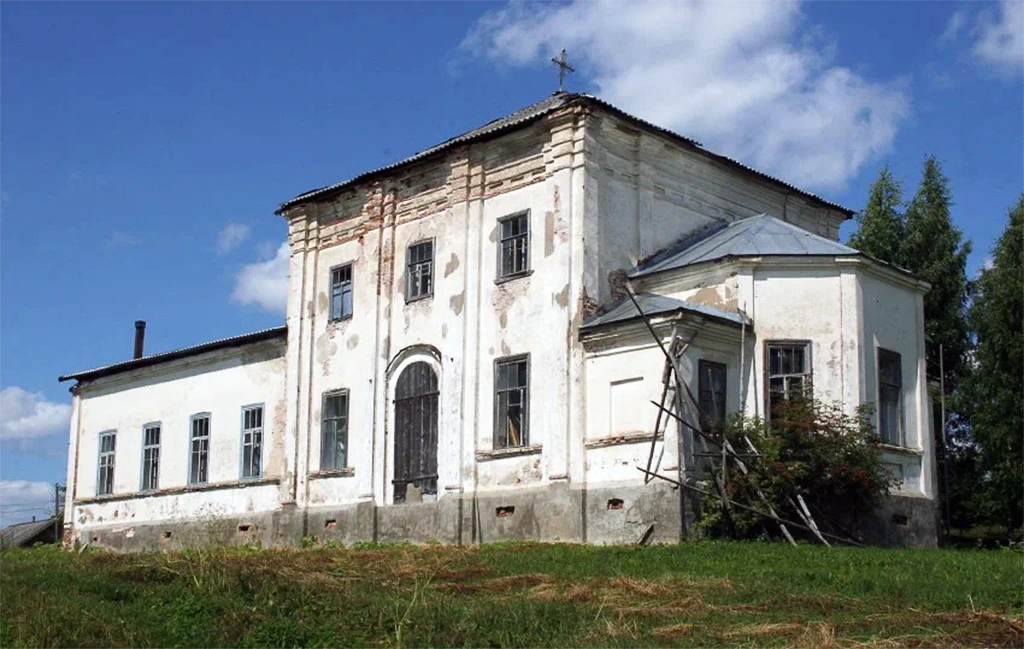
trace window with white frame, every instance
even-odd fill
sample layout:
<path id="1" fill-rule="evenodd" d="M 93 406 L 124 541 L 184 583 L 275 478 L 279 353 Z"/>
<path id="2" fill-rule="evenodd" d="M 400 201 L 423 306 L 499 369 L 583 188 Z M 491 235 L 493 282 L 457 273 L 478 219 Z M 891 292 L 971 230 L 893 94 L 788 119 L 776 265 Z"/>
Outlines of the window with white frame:
<path id="1" fill-rule="evenodd" d="M 349 402 L 347 391 L 338 391 L 323 395 L 322 414 L 321 447 L 321 470 L 346 469 L 347 461 L 348 414 Z"/>
<path id="2" fill-rule="evenodd" d="M 113 493 L 115 461 L 116 439 L 116 431 L 107 431 L 100 434 L 99 439 L 99 453 L 97 487 L 97 495 L 109 495 Z"/>
<path id="3" fill-rule="evenodd" d="M 767 377 L 767 414 L 769 421 L 780 407 L 797 396 L 806 397 L 811 396 L 812 380 L 810 341 L 770 341 L 766 343 Z"/>
<path id="4" fill-rule="evenodd" d="M 529 412 L 529 381 L 528 360 L 526 356 L 498 360 L 495 366 L 496 382 L 494 449 L 522 447 L 529 444 L 528 428 Z"/>
<path id="5" fill-rule="evenodd" d="M 881 438 L 884 443 L 895 445 L 904 445 L 902 414 L 902 382 L 901 355 L 896 352 L 878 348 L 878 431 Z"/>
<path id="6" fill-rule="evenodd" d="M 529 271 L 529 212 L 523 212 L 501 219 L 498 224 L 500 232 L 499 243 L 498 279 L 510 278 L 524 274 Z"/>
<path id="7" fill-rule="evenodd" d="M 143 491 L 155 490 L 159 488 L 160 439 L 161 435 L 161 428 L 160 423 L 146 425 L 143 430 L 143 453 L 141 487 Z"/>
<path id="8" fill-rule="evenodd" d="M 407 250 L 407 262 L 408 278 L 406 284 L 406 298 L 408 302 L 432 296 L 433 290 L 434 246 L 433 241 L 424 241 L 409 246 Z"/>
<path id="9" fill-rule="evenodd" d="M 337 320 L 346 319 L 352 317 L 353 311 L 353 298 L 352 263 L 331 269 L 331 285 L 330 320 Z"/>
<path id="10" fill-rule="evenodd" d="M 243 479 L 258 478 L 262 475 L 263 412 L 263 405 L 243 407 L 242 454 L 242 470 L 241 474 Z"/>
<path id="11" fill-rule="evenodd" d="M 190 422 L 190 447 L 189 470 L 189 484 L 198 485 L 208 483 L 211 418 L 208 412 L 191 416 Z"/>

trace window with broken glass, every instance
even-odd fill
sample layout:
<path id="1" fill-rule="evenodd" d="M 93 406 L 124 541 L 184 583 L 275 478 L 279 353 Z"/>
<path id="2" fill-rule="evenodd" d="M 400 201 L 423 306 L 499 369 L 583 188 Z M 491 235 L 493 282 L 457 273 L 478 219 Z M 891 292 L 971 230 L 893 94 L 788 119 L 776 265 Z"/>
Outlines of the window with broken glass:
<path id="1" fill-rule="evenodd" d="M 499 259 L 498 278 L 501 279 L 513 277 L 527 273 L 529 269 L 529 212 L 524 212 L 499 220 L 500 237 L 499 244 Z"/>
<path id="2" fill-rule="evenodd" d="M 144 427 L 143 434 L 144 438 L 141 488 L 143 491 L 156 490 L 159 486 L 159 479 L 160 443 L 161 428 L 159 424 L 151 424 Z"/>
<path id="3" fill-rule="evenodd" d="M 210 432 L 210 414 L 199 414 L 192 417 L 190 423 L 190 447 L 189 484 L 196 485 L 207 483 L 208 479 Z"/>
<path id="4" fill-rule="evenodd" d="M 109 431 L 100 434 L 99 439 L 99 461 L 97 485 L 97 495 L 109 495 L 113 493 L 113 488 L 115 461 L 116 435 L 116 431 Z"/>
<path id="5" fill-rule="evenodd" d="M 726 377 L 727 369 L 725 364 L 704 360 L 698 360 L 698 395 L 702 427 L 706 432 L 725 419 L 726 409 Z"/>
<path id="6" fill-rule="evenodd" d="M 529 411 L 528 360 L 526 356 L 501 360 L 496 363 L 496 421 L 494 443 L 495 449 L 511 448 L 527 446 L 529 442 L 528 431 Z"/>
<path id="7" fill-rule="evenodd" d="M 338 320 L 351 318 L 353 311 L 352 263 L 331 269 L 331 320 Z"/>
<path id="8" fill-rule="evenodd" d="M 767 412 L 769 421 L 781 405 L 797 396 L 810 397 L 812 377 L 809 342 L 767 342 L 768 386 L 768 403 Z"/>
<path id="9" fill-rule="evenodd" d="M 242 478 L 246 479 L 262 477 L 262 470 L 263 412 L 263 406 L 250 406 L 243 409 L 242 454 Z"/>
<path id="10" fill-rule="evenodd" d="M 348 414 L 349 402 L 347 390 L 323 395 L 322 413 L 321 461 L 320 465 L 321 471 L 347 468 L 347 460 Z"/>
<path id="11" fill-rule="evenodd" d="M 895 445 L 903 445 L 902 405 L 901 401 L 902 385 L 901 354 L 881 348 L 878 351 L 878 407 L 879 433 L 884 443 Z"/>
<path id="12" fill-rule="evenodd" d="M 407 252 L 407 265 L 408 275 L 406 297 L 407 301 L 412 301 L 432 296 L 433 288 L 434 248 L 433 241 L 426 241 L 409 246 Z"/>

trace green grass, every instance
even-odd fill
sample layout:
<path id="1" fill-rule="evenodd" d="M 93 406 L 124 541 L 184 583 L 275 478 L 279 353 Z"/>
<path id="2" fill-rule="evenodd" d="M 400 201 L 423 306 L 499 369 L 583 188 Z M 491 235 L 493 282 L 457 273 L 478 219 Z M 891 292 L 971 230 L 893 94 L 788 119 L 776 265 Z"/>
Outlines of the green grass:
<path id="1" fill-rule="evenodd" d="M 662 547 L 591 547 L 574 545 L 502 544 L 468 548 L 396 546 L 278 550 L 206 549 L 183 552 L 125 555 L 91 552 L 79 555 L 48 547 L 0 553 L 0 645 L 7 647 L 156 647 L 427 646 L 633 647 L 640 646 L 892 647 L 1021 646 L 1024 642 L 1022 607 L 1024 554 L 1008 550 L 893 550 L 704 542 Z"/>

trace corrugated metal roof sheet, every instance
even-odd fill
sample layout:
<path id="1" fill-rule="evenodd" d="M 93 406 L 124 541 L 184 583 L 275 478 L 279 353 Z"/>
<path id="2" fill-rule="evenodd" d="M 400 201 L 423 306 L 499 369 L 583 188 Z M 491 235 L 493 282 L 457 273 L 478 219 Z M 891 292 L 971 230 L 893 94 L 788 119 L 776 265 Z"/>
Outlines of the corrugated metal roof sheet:
<path id="1" fill-rule="evenodd" d="M 279 337 L 285 338 L 287 330 L 287 326 L 281 326 L 221 339 L 189 347 L 174 350 L 121 362 L 98 368 L 65 375 L 58 377 L 58 381 L 75 380 L 83 381 L 99 378 L 131 370 L 149 366 L 203 353 L 259 342 Z"/>
<path id="2" fill-rule="evenodd" d="M 55 529 L 59 522 L 58 517 L 44 520 L 11 525 L 0 531 L 0 547 L 7 548 L 25 545 L 51 528 Z M 56 528 L 49 537 L 44 542 L 54 542 L 58 537 Z"/>
<path id="3" fill-rule="evenodd" d="M 642 293 L 635 295 L 638 304 L 645 315 L 656 315 L 680 311 L 685 311 L 724 321 L 738 326 L 742 324 L 751 325 L 749 317 L 737 313 L 654 294 Z M 632 302 L 627 296 L 613 305 L 607 312 L 587 318 L 580 330 L 592 328 L 616 322 L 622 322 L 641 317 Z"/>
<path id="4" fill-rule="evenodd" d="M 792 191 L 814 202 L 841 212 L 851 217 L 854 211 L 798 188 L 779 179 L 754 169 L 738 161 L 705 149 L 699 142 L 630 114 L 597 97 L 583 93 L 569 93 L 559 92 L 538 102 L 436 145 L 395 163 L 360 174 L 348 180 L 303 193 L 281 204 L 277 211 L 278 215 L 296 205 L 319 198 L 325 198 L 361 181 L 383 174 L 442 152 L 453 146 L 477 140 L 525 125 L 558 109 L 576 102 L 587 103 L 599 106 L 627 120 L 665 135 L 709 157 Z"/>
<path id="5" fill-rule="evenodd" d="M 697 236 L 686 239 L 673 249 L 662 254 L 629 274 L 634 277 L 727 257 L 764 256 L 839 256 L 860 255 L 859 251 L 808 231 L 767 214 L 756 216 L 736 221 L 723 228 L 709 231 L 709 236 Z"/>

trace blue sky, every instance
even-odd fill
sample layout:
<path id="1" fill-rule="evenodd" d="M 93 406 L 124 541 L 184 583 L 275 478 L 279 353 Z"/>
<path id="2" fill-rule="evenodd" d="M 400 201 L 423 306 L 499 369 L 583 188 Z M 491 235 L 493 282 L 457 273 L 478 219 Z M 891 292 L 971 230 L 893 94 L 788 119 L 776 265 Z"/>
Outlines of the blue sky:
<path id="1" fill-rule="evenodd" d="M 551 53 L 566 46 L 578 72 L 567 81 L 568 90 L 586 91 L 851 208 L 860 209 L 877 170 L 888 162 L 912 195 L 925 154 L 937 154 L 952 184 L 955 222 L 974 243 L 970 272 L 975 272 L 1003 227 L 1005 211 L 1024 187 L 1022 74 L 1024 70 L 1024 6 L 1017 1 L 987 3 L 700 2 L 519 4 L 475 3 L 0 3 L 0 390 L 0 519 L 5 524 L 45 513 L 48 484 L 65 479 L 69 395 L 56 376 L 129 358 L 135 319 L 148 320 L 147 352 L 155 352 L 281 324 L 285 223 L 272 212 L 283 199 L 391 162 L 535 101 L 556 89 Z"/>

